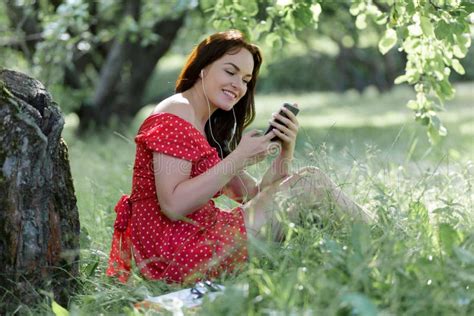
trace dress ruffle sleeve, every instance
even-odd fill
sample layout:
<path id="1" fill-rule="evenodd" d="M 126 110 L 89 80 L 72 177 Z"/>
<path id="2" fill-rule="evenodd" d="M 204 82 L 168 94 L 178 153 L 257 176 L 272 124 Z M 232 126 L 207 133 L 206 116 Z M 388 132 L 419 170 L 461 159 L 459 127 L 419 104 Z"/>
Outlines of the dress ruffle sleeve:
<path id="1" fill-rule="evenodd" d="M 178 116 L 167 113 L 161 113 L 149 118 L 150 120 L 141 129 L 135 139 L 137 144 L 142 143 L 148 149 L 154 152 L 162 153 L 168 155 L 178 158 L 194 162 L 198 160 L 202 155 L 195 138 L 204 137 L 191 124 Z"/>

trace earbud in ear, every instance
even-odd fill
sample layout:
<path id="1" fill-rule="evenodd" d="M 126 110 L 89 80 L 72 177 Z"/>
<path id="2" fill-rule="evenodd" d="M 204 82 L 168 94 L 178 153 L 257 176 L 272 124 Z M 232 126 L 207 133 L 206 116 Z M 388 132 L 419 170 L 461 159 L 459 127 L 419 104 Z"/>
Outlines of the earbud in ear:
<path id="1" fill-rule="evenodd" d="M 200 74 L 200 78 L 203 78 L 203 70 L 201 70 Z"/>

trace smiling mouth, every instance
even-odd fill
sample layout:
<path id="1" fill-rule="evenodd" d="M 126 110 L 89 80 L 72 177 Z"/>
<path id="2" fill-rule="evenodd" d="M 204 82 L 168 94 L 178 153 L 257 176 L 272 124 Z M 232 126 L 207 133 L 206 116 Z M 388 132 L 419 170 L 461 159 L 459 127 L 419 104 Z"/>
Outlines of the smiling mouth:
<path id="1" fill-rule="evenodd" d="M 223 90 L 224 93 L 230 97 L 234 99 L 238 98 L 236 97 L 238 96 L 234 93 L 228 90 Z"/>

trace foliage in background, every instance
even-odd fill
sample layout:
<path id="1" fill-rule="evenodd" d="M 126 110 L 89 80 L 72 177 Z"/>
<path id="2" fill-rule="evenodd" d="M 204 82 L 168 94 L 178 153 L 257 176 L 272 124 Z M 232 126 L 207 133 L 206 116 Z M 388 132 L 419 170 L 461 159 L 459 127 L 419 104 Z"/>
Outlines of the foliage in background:
<path id="1" fill-rule="evenodd" d="M 197 6 L 193 1 L 167 1 L 157 3 L 151 0 L 101 1 L 89 0 L 37 1 L 33 0 L 21 1 L 10 0 L 0 3 L 0 17 L 9 21 L 2 30 L 1 45 L 17 53 L 19 61 L 26 61 L 26 69 L 50 88 L 55 96 L 61 96 L 62 105 L 77 113 L 80 118 L 80 132 L 106 126 L 115 116 L 125 124 L 143 107 L 142 98 L 147 83 L 159 59 L 166 54 L 183 25 L 188 12 Z M 13 68 L 24 65 L 18 63 Z"/>
<path id="2" fill-rule="evenodd" d="M 395 83 L 407 82 L 413 85 L 417 94 L 415 99 L 408 102 L 407 106 L 415 112 L 417 120 L 427 126 L 430 139 L 435 142 L 448 133 L 435 112 L 444 110 L 444 101 L 453 97 L 454 91 L 448 77 L 452 69 L 460 74 L 464 74 L 464 69 L 458 60 L 465 57 L 471 42 L 470 24 L 474 22 L 474 2 L 467 0 L 382 0 L 378 1 L 366 0 L 356 0 L 354 1 L 338 1 L 337 5 L 350 4 L 350 13 L 356 17 L 355 24 L 359 30 L 365 30 L 369 24 L 374 24 L 386 30 L 378 44 L 381 53 L 385 54 L 396 45 L 407 54 L 405 73 L 396 79 Z M 281 47 L 284 40 L 293 38 L 295 32 L 309 25 L 318 26 L 324 1 L 313 0 L 297 1 L 277 1 L 277 5 L 266 8 L 266 20 L 260 20 L 257 2 L 249 1 L 240 1 L 218 0 L 217 4 L 211 5 L 211 1 L 202 1 L 201 6 L 206 10 L 213 11 L 213 18 L 216 28 L 236 27 L 257 38 L 264 37 L 267 42 L 276 47 Z"/>
<path id="3" fill-rule="evenodd" d="M 371 83 L 382 90 L 390 88 L 405 62 L 405 73 L 396 79 L 395 84 L 405 82 L 415 87 L 417 96 L 407 104 L 414 112 L 417 120 L 426 125 L 432 142 L 447 133 L 436 112 L 444 110 L 443 102 L 454 94 L 449 78 L 452 69 L 460 76 L 466 71 L 459 61 L 467 55 L 471 40 L 470 26 L 474 4 L 467 0 L 354 0 L 329 1 L 309 0 L 254 0 L 246 1 L 214 0 L 159 2 L 145 0 L 117 2 L 84 0 L 68 1 L 10 1 L 0 4 L 0 17 L 2 37 L 1 45 L 7 48 L 0 55 L 20 69 L 33 70 L 42 82 L 47 82 L 64 108 L 77 112 L 81 119 L 81 125 L 89 120 L 104 125 L 114 114 L 124 123 L 151 99 L 143 96 L 153 68 L 164 53 L 171 47 L 171 52 L 187 53 L 193 44 L 202 39 L 204 34 L 233 27 L 242 30 L 258 43 L 264 43 L 275 50 L 266 54 L 272 66 L 266 70 L 275 72 L 276 78 L 262 85 L 262 91 L 299 88 L 304 89 L 335 89 L 339 91 L 354 88 L 360 91 Z M 174 31 L 180 30 L 180 36 L 160 34 L 171 23 Z M 152 49 L 162 52 L 144 63 Z M 286 67 L 293 57 L 301 62 L 294 67 Z M 147 90 L 173 91 L 151 85 Z M 472 61 L 466 60 L 467 70 L 473 72 Z M 310 80 L 315 71 L 323 80 Z M 166 88 L 172 88 L 174 80 L 168 80 Z M 377 55 L 374 50 L 376 46 L 385 55 Z M 169 45 L 172 40 L 177 40 L 177 45 Z M 269 72 L 267 78 L 273 79 Z M 398 47 L 398 53 L 392 47 Z"/>

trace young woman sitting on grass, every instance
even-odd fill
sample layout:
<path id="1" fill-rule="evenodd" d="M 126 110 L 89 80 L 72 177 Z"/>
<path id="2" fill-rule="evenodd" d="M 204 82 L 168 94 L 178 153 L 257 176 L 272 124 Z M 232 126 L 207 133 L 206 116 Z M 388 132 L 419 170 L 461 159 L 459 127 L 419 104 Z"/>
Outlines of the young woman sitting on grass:
<path id="1" fill-rule="evenodd" d="M 296 196 L 310 203 L 331 203 L 353 216 L 368 217 L 328 177 L 315 167 L 307 167 L 293 174 L 288 170 L 293 157 L 298 130 L 298 121 L 290 111 L 286 110 L 287 118 L 277 114 L 273 116 L 284 124 L 271 121 L 274 128 L 267 136 L 255 130 L 243 134 L 243 130 L 253 121 L 255 114 L 254 94 L 256 82 L 262 59 L 259 49 L 245 40 L 240 32 L 232 30 L 214 34 L 202 41 L 191 53 L 177 81 L 175 94 L 159 103 L 140 128 L 135 139 L 137 145 L 131 196 L 123 195 L 115 209 L 117 213 L 107 275 L 119 277 L 122 282 L 126 281 L 130 273 L 132 252 L 137 266 L 145 278 L 170 282 L 187 283 L 202 279 L 214 278 L 225 272 L 233 272 L 247 261 L 247 234 L 257 237 L 264 227 L 272 227 L 276 239 L 282 237 L 278 230 L 280 225 L 275 216 L 275 195 Z M 269 154 L 274 136 L 279 140 L 281 150 L 259 183 L 246 172 L 245 168 L 262 160 Z M 217 207 L 212 199 L 224 193 L 242 205 L 228 211 Z M 289 216 L 295 216 L 296 210 L 289 211 Z"/>

